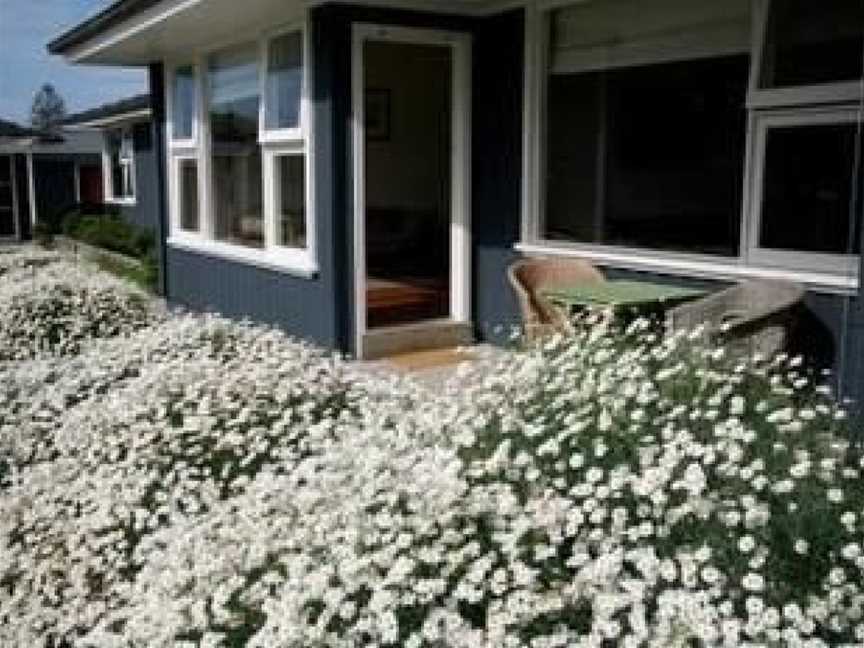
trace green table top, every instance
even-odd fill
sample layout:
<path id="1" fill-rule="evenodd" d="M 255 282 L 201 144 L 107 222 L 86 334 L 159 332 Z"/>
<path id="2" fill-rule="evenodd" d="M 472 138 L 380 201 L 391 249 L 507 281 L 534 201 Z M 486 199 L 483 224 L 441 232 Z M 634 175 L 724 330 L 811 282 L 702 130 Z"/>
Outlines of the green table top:
<path id="1" fill-rule="evenodd" d="M 542 292 L 543 296 L 554 303 L 571 307 L 610 307 L 614 308 L 647 306 L 688 300 L 704 295 L 706 291 L 699 289 L 674 286 L 643 281 L 613 280 L 602 282 L 590 282 L 550 287 Z"/>

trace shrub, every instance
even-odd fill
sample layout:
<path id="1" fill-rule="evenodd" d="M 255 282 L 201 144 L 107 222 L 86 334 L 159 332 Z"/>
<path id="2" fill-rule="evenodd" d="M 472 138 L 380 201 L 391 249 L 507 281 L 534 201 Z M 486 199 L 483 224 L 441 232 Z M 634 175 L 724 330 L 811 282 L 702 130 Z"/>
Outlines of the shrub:
<path id="1" fill-rule="evenodd" d="M 97 643 L 110 611 L 133 603 L 136 576 L 144 566 L 142 558 L 160 545 L 160 532 L 191 515 L 203 523 L 215 509 L 244 491 L 250 479 L 264 474 L 288 472 L 304 457 L 315 451 L 353 404 L 338 361 L 267 328 L 244 326 L 209 317 L 181 316 L 124 339 L 106 340 L 71 361 L 46 360 L 6 370 L 3 411 L 12 412 L 2 426 L 13 463 L 0 506 L 0 643 L 38 646 L 50 641 Z M 141 630 L 152 637 L 175 628 L 170 624 Z M 31 441 L 28 449 L 13 440 L 23 435 Z"/>
<path id="2" fill-rule="evenodd" d="M 68 216 L 64 221 L 64 231 L 66 235 L 96 247 L 141 259 L 145 257 L 154 249 L 154 238 L 152 233 L 126 221 L 122 217 L 114 215 L 76 215 Z"/>
<path id="3" fill-rule="evenodd" d="M 90 266 L 61 261 L 49 265 L 36 272 L 25 270 L 7 273 L 0 283 L 0 360 L 21 360 L 45 354 L 66 355 L 78 353 L 83 345 L 92 339 L 120 336 L 145 326 L 157 317 L 147 297 L 124 283 L 94 269 Z"/>

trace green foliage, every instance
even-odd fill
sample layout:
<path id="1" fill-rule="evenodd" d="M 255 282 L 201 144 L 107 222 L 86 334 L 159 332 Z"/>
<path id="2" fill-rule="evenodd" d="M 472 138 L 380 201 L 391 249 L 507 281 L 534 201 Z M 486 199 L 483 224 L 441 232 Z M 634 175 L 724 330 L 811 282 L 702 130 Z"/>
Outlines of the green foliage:
<path id="1" fill-rule="evenodd" d="M 33 229 L 33 237 L 41 246 L 47 249 L 53 249 L 55 242 L 55 236 L 56 232 L 54 227 L 49 221 L 41 220 L 36 222 Z"/>
<path id="2" fill-rule="evenodd" d="M 158 270 L 154 255 L 149 254 L 138 263 L 124 263 L 109 255 L 101 254 L 91 260 L 102 270 L 129 281 L 149 292 L 155 292 L 157 288 L 158 276 Z"/>
<path id="3" fill-rule="evenodd" d="M 95 247 L 133 258 L 138 263 L 125 263 L 106 254 L 97 256 L 92 260 L 101 269 L 128 280 L 150 292 L 156 292 L 158 287 L 158 269 L 154 237 L 151 231 L 144 229 L 126 221 L 121 216 L 112 214 L 94 215 L 71 214 L 63 220 L 63 233 L 69 237 Z"/>
<path id="4" fill-rule="evenodd" d="M 64 233 L 68 236 L 99 248 L 142 259 L 152 252 L 155 242 L 152 233 L 113 215 L 76 215 L 65 218 L 63 226 Z"/>

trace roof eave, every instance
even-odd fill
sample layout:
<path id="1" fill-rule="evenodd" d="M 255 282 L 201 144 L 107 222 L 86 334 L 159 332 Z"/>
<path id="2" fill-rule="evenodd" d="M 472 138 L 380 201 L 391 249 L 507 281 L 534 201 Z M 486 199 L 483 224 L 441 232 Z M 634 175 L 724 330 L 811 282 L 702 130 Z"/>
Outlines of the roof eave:
<path id="1" fill-rule="evenodd" d="M 101 35 L 106 31 L 138 15 L 148 8 L 157 4 L 163 0 L 118 0 L 105 9 L 65 32 L 48 43 L 47 48 L 50 54 L 67 56 L 74 48 L 84 45 L 90 40 Z"/>

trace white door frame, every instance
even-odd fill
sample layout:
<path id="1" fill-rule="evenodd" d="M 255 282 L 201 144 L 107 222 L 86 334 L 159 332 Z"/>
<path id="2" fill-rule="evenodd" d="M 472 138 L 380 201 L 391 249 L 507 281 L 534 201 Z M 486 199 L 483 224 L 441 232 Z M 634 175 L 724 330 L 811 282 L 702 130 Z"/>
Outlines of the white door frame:
<path id="1" fill-rule="evenodd" d="M 19 215 L 18 193 L 16 171 L 16 155 L 11 153 L 9 154 L 0 154 L 0 157 L 8 159 L 10 174 L 11 205 L 14 233 L 13 235 L 0 237 L 0 241 L 20 241 L 21 237 Z"/>
<path id="2" fill-rule="evenodd" d="M 471 35 L 467 33 L 358 23 L 353 25 L 352 52 L 353 207 L 353 225 L 355 329 L 355 353 L 362 354 L 364 336 L 367 332 L 366 265 L 365 227 L 366 223 L 365 178 L 366 165 L 364 115 L 365 67 L 364 46 L 367 41 L 377 41 L 450 47 L 453 53 L 452 88 L 450 250 L 450 320 L 467 324 L 471 317 L 471 145 Z"/>

